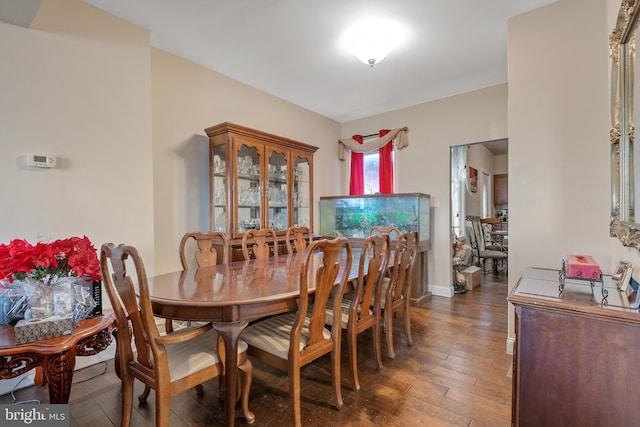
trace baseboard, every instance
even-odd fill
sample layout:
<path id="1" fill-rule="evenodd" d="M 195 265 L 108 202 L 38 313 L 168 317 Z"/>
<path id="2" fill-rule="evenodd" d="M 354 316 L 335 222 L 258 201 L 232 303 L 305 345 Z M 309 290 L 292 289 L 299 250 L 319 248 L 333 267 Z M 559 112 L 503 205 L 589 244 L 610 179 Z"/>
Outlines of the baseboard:
<path id="1" fill-rule="evenodd" d="M 507 338 L 506 345 L 506 353 L 510 355 L 514 355 L 515 338 Z"/>
<path id="2" fill-rule="evenodd" d="M 453 297 L 454 293 L 453 287 L 449 285 L 445 286 L 429 285 L 429 290 L 432 294 L 432 295 L 445 297 L 449 298 Z"/>

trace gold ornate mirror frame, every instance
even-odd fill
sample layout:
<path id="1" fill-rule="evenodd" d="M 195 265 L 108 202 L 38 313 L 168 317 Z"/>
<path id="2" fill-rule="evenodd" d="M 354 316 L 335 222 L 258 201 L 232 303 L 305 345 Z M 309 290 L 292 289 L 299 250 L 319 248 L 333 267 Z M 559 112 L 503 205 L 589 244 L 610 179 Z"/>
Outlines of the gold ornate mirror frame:
<path id="1" fill-rule="evenodd" d="M 623 0 L 618 16 L 616 25 L 609 38 L 611 62 L 611 127 L 610 132 L 611 154 L 611 211 L 610 236 L 619 238 L 623 245 L 640 249 L 640 224 L 635 222 L 635 200 L 640 198 L 636 198 L 634 180 L 634 126 L 633 122 L 635 46 L 635 33 L 640 13 L 637 0 Z"/>

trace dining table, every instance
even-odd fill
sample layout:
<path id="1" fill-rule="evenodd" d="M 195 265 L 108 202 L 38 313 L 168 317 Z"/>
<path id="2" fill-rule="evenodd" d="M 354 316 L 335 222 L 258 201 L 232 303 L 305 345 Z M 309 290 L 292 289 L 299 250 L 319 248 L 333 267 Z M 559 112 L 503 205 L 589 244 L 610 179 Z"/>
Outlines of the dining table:
<path id="1" fill-rule="evenodd" d="M 237 354 L 240 335 L 250 321 L 278 314 L 296 310 L 300 293 L 300 275 L 305 253 L 295 253 L 291 255 L 278 255 L 265 259 L 256 259 L 172 272 L 155 276 L 149 279 L 149 289 L 152 308 L 155 316 L 186 321 L 201 321 L 212 322 L 213 327 L 224 341 L 225 365 L 225 413 L 227 426 L 234 426 L 237 382 Z M 339 257 L 341 272 L 336 279 L 336 284 L 348 273 L 347 282 L 357 279 L 358 273 L 358 257 L 354 251 L 352 267 L 349 272 L 345 272 L 346 255 Z M 321 255 L 317 254 L 312 257 L 312 262 L 321 263 Z M 309 295 L 316 291 L 312 279 L 309 284 Z"/>

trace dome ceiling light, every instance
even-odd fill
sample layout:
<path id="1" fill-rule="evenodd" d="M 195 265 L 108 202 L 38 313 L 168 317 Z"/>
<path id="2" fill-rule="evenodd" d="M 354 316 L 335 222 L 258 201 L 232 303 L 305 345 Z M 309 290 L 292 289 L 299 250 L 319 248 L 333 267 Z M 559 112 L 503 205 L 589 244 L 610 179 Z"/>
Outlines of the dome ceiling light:
<path id="1" fill-rule="evenodd" d="M 373 18 L 357 22 L 346 30 L 342 37 L 342 44 L 346 50 L 353 54 L 362 62 L 372 67 L 383 60 L 392 50 L 400 45 L 406 38 L 406 31 L 405 27 L 395 21 L 384 18 Z"/>

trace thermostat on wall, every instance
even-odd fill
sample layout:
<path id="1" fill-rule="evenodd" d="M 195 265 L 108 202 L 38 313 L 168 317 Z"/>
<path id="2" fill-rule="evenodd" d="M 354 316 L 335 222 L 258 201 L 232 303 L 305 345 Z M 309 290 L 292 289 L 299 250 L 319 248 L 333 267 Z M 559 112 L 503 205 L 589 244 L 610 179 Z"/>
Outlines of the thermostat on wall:
<path id="1" fill-rule="evenodd" d="M 26 157 L 27 165 L 31 167 L 47 168 L 51 168 L 55 167 L 56 163 L 56 158 L 53 156 L 41 155 L 28 154 Z"/>

